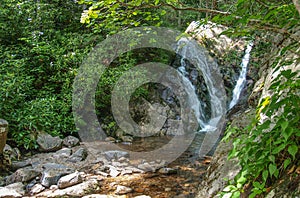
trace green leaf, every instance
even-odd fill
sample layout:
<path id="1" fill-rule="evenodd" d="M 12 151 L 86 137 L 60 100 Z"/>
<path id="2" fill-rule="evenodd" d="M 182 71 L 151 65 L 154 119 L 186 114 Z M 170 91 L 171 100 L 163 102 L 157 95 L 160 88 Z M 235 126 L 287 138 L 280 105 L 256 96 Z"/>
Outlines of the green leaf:
<path id="1" fill-rule="evenodd" d="M 269 165 L 269 171 L 271 177 L 277 169 L 276 165 L 271 163 Z"/>
<path id="2" fill-rule="evenodd" d="M 287 159 L 285 159 L 284 162 L 284 169 L 286 169 L 288 165 L 292 164 L 291 163 L 291 159 L 289 158 Z"/>
<path id="3" fill-rule="evenodd" d="M 269 158 L 272 163 L 275 163 L 275 156 L 274 155 L 270 155 Z"/>
<path id="4" fill-rule="evenodd" d="M 281 151 L 286 147 L 286 144 L 280 144 L 279 146 L 275 148 L 272 152 L 272 154 L 277 154 Z"/>
<path id="5" fill-rule="evenodd" d="M 292 154 L 293 159 L 295 159 L 295 156 L 298 151 L 298 146 L 294 144 L 295 145 L 291 145 L 288 147 L 288 151 L 291 156 Z"/>
<path id="6" fill-rule="evenodd" d="M 264 183 L 265 181 L 266 183 L 268 176 L 269 172 L 266 170 L 264 170 L 262 175 Z"/>
<path id="7" fill-rule="evenodd" d="M 230 192 L 236 190 L 237 190 L 236 186 L 232 185 L 230 185 L 226 186 L 223 190 L 225 192 Z"/>
<path id="8" fill-rule="evenodd" d="M 231 197 L 234 198 L 240 198 L 240 193 L 241 192 L 237 191 L 233 193 Z"/>

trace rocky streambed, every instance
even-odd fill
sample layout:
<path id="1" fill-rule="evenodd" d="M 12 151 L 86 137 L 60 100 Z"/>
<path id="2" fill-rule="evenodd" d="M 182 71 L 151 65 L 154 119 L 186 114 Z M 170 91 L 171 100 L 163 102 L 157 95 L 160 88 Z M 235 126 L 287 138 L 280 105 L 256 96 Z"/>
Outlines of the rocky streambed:
<path id="1" fill-rule="evenodd" d="M 28 156 L 18 154 L 17 149 L 6 145 L 5 152 L 15 159 L 11 164 L 10 171 L 5 174 L 3 172 L 1 178 L 0 197 L 110 197 L 195 197 L 197 192 L 198 187 L 204 174 L 210 159 L 209 157 L 200 161 L 192 158 L 192 154 L 187 151 L 180 157 L 172 163 L 168 164 L 163 160 L 159 160 L 147 161 L 143 159 L 135 160 L 131 160 L 128 152 L 121 150 L 108 150 L 110 142 L 106 141 L 89 143 L 80 143 L 76 137 L 69 136 L 63 140 L 57 138 L 47 139 L 42 146 L 44 152 Z M 168 142 L 170 137 L 152 137 L 154 138 L 137 139 L 129 144 L 119 144 L 120 148 L 129 149 L 135 149 L 141 152 L 155 149 Z M 53 145 L 59 145 L 62 141 L 62 147 L 53 147 Z"/>

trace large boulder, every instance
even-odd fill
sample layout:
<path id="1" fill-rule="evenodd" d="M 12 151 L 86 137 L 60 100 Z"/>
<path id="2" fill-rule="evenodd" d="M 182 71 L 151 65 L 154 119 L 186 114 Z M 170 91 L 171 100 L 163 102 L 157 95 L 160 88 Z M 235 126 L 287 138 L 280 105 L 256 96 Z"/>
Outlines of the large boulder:
<path id="1" fill-rule="evenodd" d="M 39 149 L 44 152 L 49 152 L 56 151 L 62 148 L 63 140 L 62 140 L 58 137 L 53 137 L 50 135 L 44 132 L 39 132 L 38 136 L 37 137 L 37 144 L 39 145 Z"/>

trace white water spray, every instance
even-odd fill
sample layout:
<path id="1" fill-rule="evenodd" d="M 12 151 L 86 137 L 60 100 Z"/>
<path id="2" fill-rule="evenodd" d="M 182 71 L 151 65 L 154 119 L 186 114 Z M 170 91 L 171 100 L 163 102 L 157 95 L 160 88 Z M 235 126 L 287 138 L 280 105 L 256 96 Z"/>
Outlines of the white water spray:
<path id="1" fill-rule="evenodd" d="M 253 42 L 250 42 L 247 47 L 244 57 L 242 59 L 241 67 L 242 69 L 239 76 L 238 80 L 235 87 L 233 91 L 233 94 L 232 99 L 230 103 L 229 108 L 230 109 L 237 104 L 238 101 L 240 97 L 240 95 L 244 87 L 246 82 L 247 66 L 249 62 L 250 58 L 250 53 L 252 49 L 253 45 Z"/>

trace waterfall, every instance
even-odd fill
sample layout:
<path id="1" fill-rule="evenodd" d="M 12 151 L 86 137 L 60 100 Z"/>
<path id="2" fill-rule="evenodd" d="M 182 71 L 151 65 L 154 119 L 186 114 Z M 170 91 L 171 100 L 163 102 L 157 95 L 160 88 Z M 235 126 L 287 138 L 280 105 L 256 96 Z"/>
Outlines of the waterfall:
<path id="1" fill-rule="evenodd" d="M 244 87 L 246 82 L 247 66 L 249 62 L 250 58 L 250 53 L 252 49 L 253 45 L 253 42 L 250 42 L 247 47 L 244 57 L 242 59 L 241 67 L 241 71 L 235 87 L 233 91 L 232 99 L 230 103 L 229 108 L 230 109 L 237 104 L 238 101 L 241 93 Z"/>
<path id="2" fill-rule="evenodd" d="M 190 96 L 191 99 L 189 100 L 190 106 L 193 110 L 198 119 L 198 122 L 201 128 L 200 132 L 215 131 L 218 123 L 218 119 L 225 114 L 226 110 L 226 96 L 225 89 L 223 83 L 222 77 L 218 70 L 218 66 L 212 57 L 209 56 L 207 51 L 199 45 L 196 41 L 185 38 L 181 38 L 177 44 L 177 53 L 181 55 L 180 65 L 177 70 L 181 73 L 183 81 L 187 84 L 187 92 L 194 92 Z M 211 110 L 211 114 L 208 120 L 206 118 L 206 113 L 203 108 L 203 102 L 196 93 L 196 89 L 200 89 L 193 85 L 189 76 L 193 76 L 187 70 L 187 66 L 185 61 L 188 61 L 201 73 L 207 87 L 209 95 Z"/>

